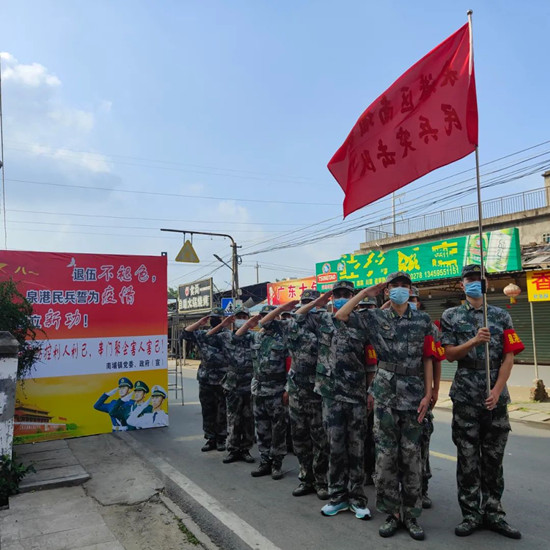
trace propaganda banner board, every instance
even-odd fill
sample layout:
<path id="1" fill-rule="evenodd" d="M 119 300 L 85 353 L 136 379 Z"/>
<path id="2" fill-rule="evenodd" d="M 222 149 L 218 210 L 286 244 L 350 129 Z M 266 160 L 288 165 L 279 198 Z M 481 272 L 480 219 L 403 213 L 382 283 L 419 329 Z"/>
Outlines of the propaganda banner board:
<path id="1" fill-rule="evenodd" d="M 268 283 L 267 288 L 267 300 L 269 305 L 281 305 L 293 300 L 299 300 L 303 291 L 307 289 L 317 290 L 317 285 L 316 276 L 306 278 L 281 281 L 274 283 Z"/>
<path id="2" fill-rule="evenodd" d="M 213 306 L 213 278 L 200 280 L 178 286 L 178 312 L 182 314 L 194 314 L 201 313 L 205 314 L 210 312 Z"/>
<path id="3" fill-rule="evenodd" d="M 166 257 L 14 251 L 0 251 L 0 280 L 13 279 L 19 290 L 33 305 L 33 320 L 41 348 L 38 361 L 31 375 L 17 387 L 14 432 L 17 442 L 24 442 L 129 430 L 168 425 Z"/>
<path id="4" fill-rule="evenodd" d="M 481 240 L 477 234 L 456 237 L 410 246 L 391 249 L 385 251 L 375 250 L 359 255 L 347 254 L 336 260 L 321 262 L 316 264 L 317 288 L 321 293 L 331 289 L 333 284 L 340 280 L 350 280 L 359 288 L 370 286 L 384 281 L 389 273 L 402 271 L 409 274 L 413 282 L 417 282 L 458 277 L 464 265 L 480 263 L 481 246 L 483 249 L 486 269 L 488 273 L 515 271 L 521 270 L 521 254 L 519 240 L 519 232 L 517 228 L 508 228 L 485 233 Z"/>

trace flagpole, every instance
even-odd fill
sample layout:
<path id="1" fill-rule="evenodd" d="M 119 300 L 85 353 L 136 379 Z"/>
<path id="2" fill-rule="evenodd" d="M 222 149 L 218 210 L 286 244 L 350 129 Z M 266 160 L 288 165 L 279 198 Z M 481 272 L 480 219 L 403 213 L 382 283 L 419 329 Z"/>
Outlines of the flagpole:
<path id="1" fill-rule="evenodd" d="M 7 232 L 6 209 L 5 178 L 4 155 L 3 125 L 2 102 L 3 99 L 2 94 L 2 59 L 0 55 L 0 165 L 2 189 L 2 203 L 3 215 L 4 237 L 4 248 L 7 249 Z"/>
<path id="2" fill-rule="evenodd" d="M 478 214 L 478 227 L 480 247 L 480 261 L 483 305 L 483 326 L 488 327 L 487 297 L 486 293 L 487 289 L 484 264 L 483 235 L 483 218 L 481 194 L 479 149 L 476 144 L 475 153 L 477 192 Z M 472 18 L 473 10 L 468 10 L 467 14 L 468 18 L 470 43 L 470 48 L 469 71 L 471 77 L 473 66 L 473 37 Z M 485 342 L 485 360 L 486 378 L 487 396 L 489 397 L 491 389 L 490 368 L 489 343 Z"/>

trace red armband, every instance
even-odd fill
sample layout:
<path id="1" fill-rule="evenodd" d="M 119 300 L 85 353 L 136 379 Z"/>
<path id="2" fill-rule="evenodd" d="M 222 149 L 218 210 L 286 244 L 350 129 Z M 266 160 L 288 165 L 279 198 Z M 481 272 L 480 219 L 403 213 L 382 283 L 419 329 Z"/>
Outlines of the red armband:
<path id="1" fill-rule="evenodd" d="M 288 373 L 291 367 L 292 361 L 291 357 L 289 356 L 287 357 L 286 358 L 285 366 L 286 368 L 286 372 Z"/>
<path id="2" fill-rule="evenodd" d="M 433 323 L 438 329 L 439 330 L 441 330 L 441 324 L 440 320 L 434 320 Z"/>
<path id="3" fill-rule="evenodd" d="M 365 348 L 365 358 L 367 366 L 377 365 L 378 360 L 377 359 L 376 351 L 372 345 L 367 345 Z"/>
<path id="4" fill-rule="evenodd" d="M 522 352 L 525 348 L 524 344 L 519 337 L 514 329 L 506 329 L 503 334 L 503 349 L 504 353 L 508 353 L 512 352 L 516 355 Z"/>
<path id="5" fill-rule="evenodd" d="M 434 340 L 433 336 L 429 335 L 424 337 L 423 356 L 425 358 L 431 358 L 436 360 L 440 360 L 439 357 L 435 340 Z"/>

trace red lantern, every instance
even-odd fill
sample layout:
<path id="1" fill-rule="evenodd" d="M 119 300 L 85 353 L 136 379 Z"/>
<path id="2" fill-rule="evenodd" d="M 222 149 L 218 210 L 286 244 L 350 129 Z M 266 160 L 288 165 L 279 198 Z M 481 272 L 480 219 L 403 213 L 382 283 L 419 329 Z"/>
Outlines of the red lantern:
<path id="1" fill-rule="evenodd" d="M 509 283 L 503 290 L 503 292 L 506 296 L 510 297 L 510 302 L 511 304 L 515 304 L 517 302 L 516 298 L 521 292 L 521 288 L 517 285 L 513 283 Z"/>

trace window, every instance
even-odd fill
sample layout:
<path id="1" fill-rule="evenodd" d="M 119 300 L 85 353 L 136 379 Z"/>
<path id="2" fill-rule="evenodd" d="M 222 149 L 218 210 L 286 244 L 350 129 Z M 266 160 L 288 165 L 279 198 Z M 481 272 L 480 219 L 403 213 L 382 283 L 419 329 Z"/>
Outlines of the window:
<path id="1" fill-rule="evenodd" d="M 543 242 L 546 243 L 550 244 L 550 233 L 543 233 L 542 238 Z"/>

